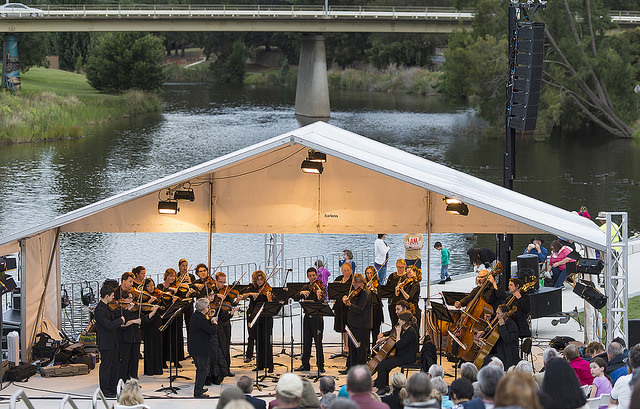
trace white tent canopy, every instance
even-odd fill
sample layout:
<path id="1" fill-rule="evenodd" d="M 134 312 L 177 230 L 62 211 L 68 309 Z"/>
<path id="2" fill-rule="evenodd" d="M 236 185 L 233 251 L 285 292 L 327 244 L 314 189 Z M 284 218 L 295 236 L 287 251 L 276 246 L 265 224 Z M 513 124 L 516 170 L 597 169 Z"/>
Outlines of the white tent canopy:
<path id="1" fill-rule="evenodd" d="M 32 339 L 37 320 L 27 324 L 26 315 L 36 316 L 39 307 L 43 314 L 59 324 L 60 302 L 43 296 L 44 308 L 33 301 L 40 300 L 43 293 L 57 294 L 60 283 L 59 250 L 56 232 L 196 232 L 239 233 L 326 233 L 361 234 L 421 232 L 434 233 L 471 233 L 554 234 L 600 250 L 606 250 L 606 235 L 592 222 L 578 215 L 480 179 L 322 122 L 310 125 L 201 164 L 60 216 L 48 222 L 0 239 L 0 254 L 9 254 L 20 250 L 23 255 L 22 276 L 32 283 L 27 294 L 23 294 L 23 328 L 22 340 Z M 189 187 L 194 189 L 195 201 L 179 201 L 180 211 L 177 215 L 160 215 L 157 210 L 158 201 L 170 198 L 166 192 Z M 327 158 L 322 175 L 304 174 L 299 167 L 310 149 L 325 153 Z M 469 206 L 469 216 L 453 215 L 445 211 L 444 197 L 458 198 Z M 36 237 L 38 241 L 37 250 L 41 256 L 24 259 L 24 254 L 33 254 Z"/>

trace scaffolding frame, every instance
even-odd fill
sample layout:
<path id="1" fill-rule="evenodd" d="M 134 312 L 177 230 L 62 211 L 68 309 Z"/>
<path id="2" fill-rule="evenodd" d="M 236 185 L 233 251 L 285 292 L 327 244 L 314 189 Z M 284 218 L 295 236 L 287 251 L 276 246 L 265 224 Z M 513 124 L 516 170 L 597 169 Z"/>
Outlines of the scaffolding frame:
<path id="1" fill-rule="evenodd" d="M 622 337 L 628 345 L 628 229 L 628 212 L 606 212 L 606 240 L 607 248 L 605 260 L 605 286 L 608 302 L 606 312 L 606 326 L 607 344 L 615 337 Z M 614 220 L 620 222 L 615 224 Z"/>
<path id="2" fill-rule="evenodd" d="M 284 259 L 284 234 L 265 234 L 264 239 L 265 256 L 264 273 L 268 276 L 276 269 L 281 268 L 272 278 L 272 282 L 281 286 L 285 285 L 285 279 L 286 275 Z"/>

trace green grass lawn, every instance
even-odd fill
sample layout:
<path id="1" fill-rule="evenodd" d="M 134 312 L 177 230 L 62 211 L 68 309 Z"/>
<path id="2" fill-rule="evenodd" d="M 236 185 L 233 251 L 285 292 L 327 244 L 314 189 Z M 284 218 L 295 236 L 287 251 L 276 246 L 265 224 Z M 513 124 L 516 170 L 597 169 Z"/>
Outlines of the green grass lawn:
<path id="1" fill-rule="evenodd" d="M 114 96 L 103 94 L 91 87 L 88 82 L 85 75 L 66 71 L 39 67 L 35 67 L 24 73 L 21 74 L 22 91 L 27 94 L 46 92 L 54 93 L 61 96 L 74 95 L 80 99 L 93 98 L 113 98 Z"/>

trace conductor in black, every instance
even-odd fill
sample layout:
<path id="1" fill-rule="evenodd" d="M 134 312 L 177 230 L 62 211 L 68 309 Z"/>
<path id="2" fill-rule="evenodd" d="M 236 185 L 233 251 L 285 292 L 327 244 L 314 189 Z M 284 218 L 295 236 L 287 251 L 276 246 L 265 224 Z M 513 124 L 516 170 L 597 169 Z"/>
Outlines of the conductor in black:
<path id="1" fill-rule="evenodd" d="M 313 315 L 305 314 L 303 322 L 303 343 L 302 366 L 296 369 L 298 371 L 310 371 L 310 361 L 312 342 L 315 342 L 316 350 L 316 362 L 320 373 L 325 373 L 322 341 L 324 325 L 324 321 L 322 315 Z M 318 278 L 317 271 L 313 266 L 307 269 L 307 277 L 309 282 L 302 287 L 296 298 L 304 301 L 325 302 L 325 289 L 323 284 Z"/>
<path id="2" fill-rule="evenodd" d="M 194 305 L 196 310 L 193 314 L 189 322 L 190 330 L 190 334 L 188 338 L 188 350 L 194 361 L 196 368 L 196 375 L 194 389 L 194 397 L 199 398 L 207 398 L 210 397 L 204 393 L 208 390 L 204 388 L 205 380 L 209 373 L 210 347 L 210 337 L 217 336 L 217 318 L 211 318 L 211 322 L 207 319 L 206 315 L 209 309 L 209 300 L 206 298 L 199 298 Z"/>
<path id="3" fill-rule="evenodd" d="M 103 394 L 108 398 L 115 398 L 118 379 L 118 366 L 119 360 L 117 344 L 116 329 L 124 325 L 125 317 L 116 316 L 111 309 L 106 305 L 114 300 L 114 287 L 107 285 L 103 285 L 100 291 L 100 301 L 95 309 L 95 317 L 97 332 L 97 343 L 100 354 L 101 361 L 99 369 L 99 383 Z"/>

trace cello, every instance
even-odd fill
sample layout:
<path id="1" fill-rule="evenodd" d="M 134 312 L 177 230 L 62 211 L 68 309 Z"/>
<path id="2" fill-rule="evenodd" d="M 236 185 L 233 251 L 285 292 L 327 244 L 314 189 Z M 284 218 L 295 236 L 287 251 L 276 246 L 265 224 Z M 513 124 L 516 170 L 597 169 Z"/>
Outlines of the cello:
<path id="1" fill-rule="evenodd" d="M 449 348 L 448 352 L 466 361 L 472 361 L 476 355 L 477 346 L 474 342 L 475 335 L 486 328 L 487 324 L 483 317 L 487 314 L 493 314 L 493 308 L 481 297 L 484 292 L 492 282 L 487 278 L 481 285 L 475 296 L 467 305 L 461 317 L 453 328 L 447 331 L 450 337 Z M 489 274 L 492 276 L 498 275 L 502 270 L 502 265 L 499 261 L 492 269 Z M 458 346 L 456 354 L 455 352 L 454 344 Z"/>
<path id="2" fill-rule="evenodd" d="M 381 339 L 376 345 L 374 349 L 381 345 L 378 350 L 375 356 L 373 356 L 367 364 L 372 375 L 377 371 L 378 364 L 388 357 L 394 356 L 395 352 L 395 345 L 398 340 L 396 337 L 396 333 L 397 326 L 392 329 L 392 330 L 390 335 L 385 339 Z M 411 323 L 405 323 L 402 327 L 403 330 L 407 330 L 411 327 Z"/>
<path id="3" fill-rule="evenodd" d="M 480 347 L 473 361 L 477 368 L 479 369 L 483 366 L 484 360 L 494 347 L 500 336 L 497 323 L 498 323 L 498 318 L 494 317 L 489 326 L 489 328 L 479 340 L 474 340 L 474 343 Z M 513 295 L 506 304 L 510 309 L 506 315 L 507 319 L 517 311 L 517 307 L 512 305 L 517 298 Z M 522 286 L 518 291 L 522 293 L 527 291 L 535 286 L 535 280 Z"/>

